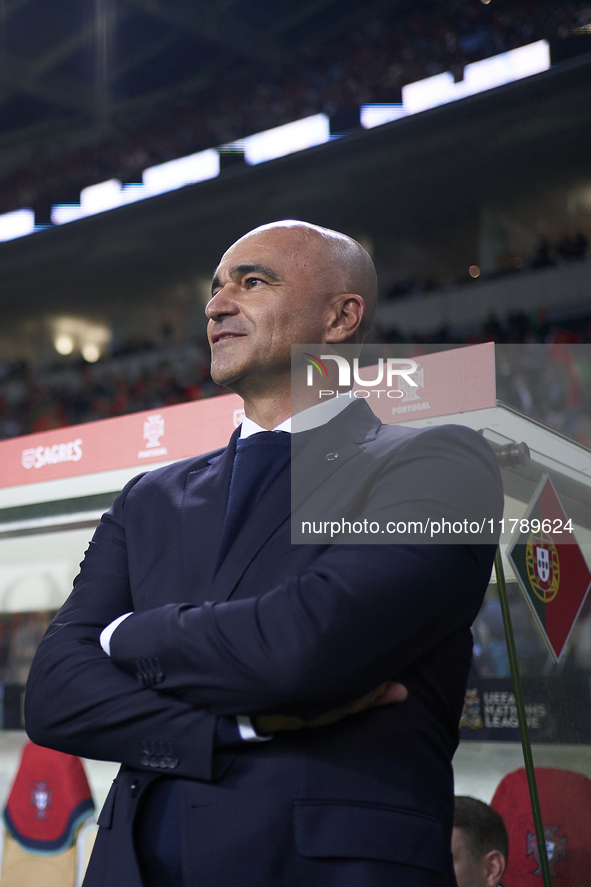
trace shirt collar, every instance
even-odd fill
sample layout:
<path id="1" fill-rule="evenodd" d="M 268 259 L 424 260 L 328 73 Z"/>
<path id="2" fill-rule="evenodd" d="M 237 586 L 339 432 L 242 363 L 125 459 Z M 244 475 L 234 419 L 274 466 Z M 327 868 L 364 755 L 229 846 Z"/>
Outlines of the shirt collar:
<path id="1" fill-rule="evenodd" d="M 345 409 L 352 401 L 351 397 L 342 396 L 331 398 L 310 407 L 297 414 L 297 432 L 311 430 L 327 423 Z M 242 421 L 240 437 L 242 439 L 267 430 L 245 416 Z M 271 431 L 292 433 L 292 418 L 289 417 Z"/>

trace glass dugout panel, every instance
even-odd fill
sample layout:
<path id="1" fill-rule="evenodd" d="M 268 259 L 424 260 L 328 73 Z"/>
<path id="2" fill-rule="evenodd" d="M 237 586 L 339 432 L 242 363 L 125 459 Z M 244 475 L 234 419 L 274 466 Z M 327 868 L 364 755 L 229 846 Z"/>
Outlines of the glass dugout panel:
<path id="1" fill-rule="evenodd" d="M 591 884 L 591 629 L 591 596 L 587 592 L 591 575 L 591 450 L 584 443 L 590 420 L 581 413 L 579 402 L 566 436 L 501 405 L 505 419 L 482 431 L 496 451 L 524 441 L 530 448 L 530 459 L 502 469 L 506 503 L 505 519 L 540 516 L 539 501 L 528 511 L 548 476 L 567 518 L 572 520 L 578 555 L 570 545 L 563 545 L 535 525 L 519 536 L 519 544 L 511 551 L 507 533 L 502 547 L 508 602 L 522 687 L 551 878 L 562 885 Z M 512 678 L 497 583 L 494 575 L 474 627 L 474 656 L 460 727 L 461 740 L 454 762 L 457 794 L 471 795 L 492 804 L 504 818 L 510 838 L 509 863 L 502 884 L 506 887 L 543 884 L 543 879 L 524 766 Z M 589 348 L 577 355 L 579 378 L 591 380 Z M 564 365 L 546 370 L 549 388 L 564 374 Z M 521 426 L 520 439 L 515 434 L 516 423 Z"/>

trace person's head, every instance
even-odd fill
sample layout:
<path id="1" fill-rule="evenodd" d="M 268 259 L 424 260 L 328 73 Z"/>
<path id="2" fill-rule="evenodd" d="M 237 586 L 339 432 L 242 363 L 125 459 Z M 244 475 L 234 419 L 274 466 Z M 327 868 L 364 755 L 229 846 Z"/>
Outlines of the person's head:
<path id="1" fill-rule="evenodd" d="M 377 295 L 377 280 L 373 262 L 363 247 L 354 240 L 338 232 L 298 221 L 288 220 L 259 227 L 239 239 L 224 254 L 214 276 L 211 299 L 205 309 L 209 319 L 208 334 L 212 351 L 212 378 L 218 383 L 239 393 L 247 404 L 275 393 L 276 397 L 289 397 L 292 344 L 353 344 L 362 342 L 371 324 Z"/>
<path id="2" fill-rule="evenodd" d="M 508 835 L 501 816 L 488 805 L 476 799 L 465 796 L 456 796 L 452 837 L 452 853 L 456 878 L 458 887 L 497 887 L 500 883 L 508 858 Z"/>

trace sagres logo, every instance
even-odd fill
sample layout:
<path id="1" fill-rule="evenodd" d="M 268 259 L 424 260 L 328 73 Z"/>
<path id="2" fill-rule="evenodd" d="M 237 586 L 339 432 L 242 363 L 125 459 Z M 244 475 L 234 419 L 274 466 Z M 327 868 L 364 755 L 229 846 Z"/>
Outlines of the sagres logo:
<path id="1" fill-rule="evenodd" d="M 304 352 L 304 358 L 307 364 L 307 386 L 312 387 L 317 379 L 315 369 L 322 379 L 328 379 L 329 371 L 325 362 L 332 361 L 337 364 L 339 388 L 351 389 L 354 385 L 361 386 L 352 392 L 355 397 L 367 398 L 374 394 L 378 395 L 383 394 L 396 399 L 404 397 L 405 391 L 393 386 L 404 383 L 405 390 L 418 387 L 418 383 L 411 377 L 418 369 L 417 361 L 407 358 L 379 358 L 376 365 L 360 368 L 358 358 L 348 359 L 342 355 L 328 354 L 315 355 Z M 320 390 L 319 397 L 333 397 L 337 392 L 333 390 Z M 377 387 L 385 384 L 384 388 Z"/>
<path id="2" fill-rule="evenodd" d="M 38 469 L 46 466 L 69 461 L 77 462 L 81 459 L 83 454 L 82 447 L 83 439 L 77 438 L 75 440 L 50 446 L 40 446 L 33 448 L 23 450 L 21 456 L 21 463 L 25 469 L 29 469 L 33 468 Z"/>

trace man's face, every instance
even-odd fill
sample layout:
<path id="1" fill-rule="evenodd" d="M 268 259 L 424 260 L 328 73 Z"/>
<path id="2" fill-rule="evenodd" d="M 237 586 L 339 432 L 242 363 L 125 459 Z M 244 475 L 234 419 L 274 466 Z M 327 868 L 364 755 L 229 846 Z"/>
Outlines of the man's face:
<path id="1" fill-rule="evenodd" d="M 211 299 L 205 311 L 209 319 L 208 333 L 212 354 L 211 372 L 213 380 L 242 394 L 262 390 L 268 385 L 278 386 L 282 379 L 290 379 L 291 344 L 323 342 L 330 284 L 330 270 L 327 266 L 326 252 L 319 238 L 306 236 L 298 228 L 276 228 L 248 235 L 232 246 L 223 256 L 214 278 Z"/>
<path id="2" fill-rule="evenodd" d="M 474 857 L 468 845 L 468 841 L 463 830 L 453 827 L 451 847 L 455 873 L 458 887 L 496 887 L 500 882 L 504 867 L 504 859 L 498 851 L 492 851 L 479 859 Z"/>

